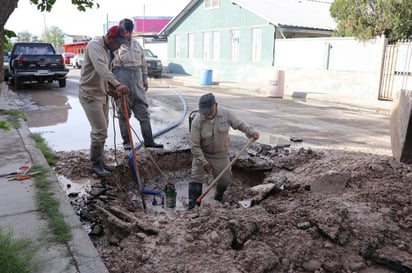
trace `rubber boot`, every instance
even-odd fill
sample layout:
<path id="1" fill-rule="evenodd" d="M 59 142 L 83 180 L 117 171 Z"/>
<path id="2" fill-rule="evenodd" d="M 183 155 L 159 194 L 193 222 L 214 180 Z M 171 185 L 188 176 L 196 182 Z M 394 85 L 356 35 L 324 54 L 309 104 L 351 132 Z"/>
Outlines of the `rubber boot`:
<path id="1" fill-rule="evenodd" d="M 214 199 L 219 202 L 222 203 L 223 203 L 223 196 L 225 191 L 227 187 L 219 185 L 216 185 Z"/>
<path id="2" fill-rule="evenodd" d="M 90 171 L 94 173 L 99 177 L 106 177 L 111 175 L 111 172 L 108 171 L 104 168 L 102 160 L 102 148 L 98 146 L 94 145 L 95 146 L 91 146 L 90 153 L 90 160 L 91 162 Z"/>
<path id="3" fill-rule="evenodd" d="M 150 121 L 145 121 L 140 123 L 142 135 L 144 139 L 144 143 L 145 147 L 162 148 L 164 147 L 163 144 L 156 143 L 153 138 L 151 126 Z"/>
<path id="4" fill-rule="evenodd" d="M 106 164 L 104 161 L 104 147 L 102 147 L 101 150 L 101 160 L 103 167 L 106 171 L 113 172 L 116 168 L 116 166 Z"/>
<path id="5" fill-rule="evenodd" d="M 115 171 L 116 167 L 116 166 L 106 164 L 104 161 L 104 155 L 103 157 L 104 152 L 104 148 L 103 148 L 101 161 L 104 169 L 107 171 L 111 172 Z"/>
<path id="6" fill-rule="evenodd" d="M 103 168 L 107 171 L 112 172 L 116 170 L 116 166 L 110 165 L 107 164 L 103 162 L 102 165 L 103 163 Z"/>
<path id="7" fill-rule="evenodd" d="M 192 209 L 195 207 L 196 203 L 196 199 L 201 196 L 202 192 L 202 183 L 192 182 L 189 183 L 188 192 L 189 201 L 188 206 L 188 210 Z"/>

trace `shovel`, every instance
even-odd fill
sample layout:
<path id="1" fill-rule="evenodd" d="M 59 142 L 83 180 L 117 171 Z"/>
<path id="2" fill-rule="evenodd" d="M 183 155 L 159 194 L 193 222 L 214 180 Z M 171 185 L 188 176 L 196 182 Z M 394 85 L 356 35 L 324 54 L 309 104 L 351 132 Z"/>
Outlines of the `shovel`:
<path id="1" fill-rule="evenodd" d="M 143 193 L 143 186 L 138 169 L 137 159 L 136 154 L 134 147 L 134 143 L 133 138 L 131 131 L 131 129 L 128 112 L 126 97 L 124 94 L 122 97 L 123 110 L 125 118 L 126 125 L 130 142 L 133 164 L 134 168 L 132 168 L 135 174 L 136 179 L 138 184 L 142 202 L 144 212 L 146 210 L 146 206 Z"/>
<path id="2" fill-rule="evenodd" d="M 234 163 L 240 156 L 255 140 L 253 137 L 249 139 L 249 140 L 237 155 L 232 160 L 220 173 L 217 177 L 213 179 L 207 189 L 201 195 L 201 196 L 196 199 L 197 206 L 198 205 L 200 205 L 202 200 L 208 193 L 217 182 L 223 175 Z"/>

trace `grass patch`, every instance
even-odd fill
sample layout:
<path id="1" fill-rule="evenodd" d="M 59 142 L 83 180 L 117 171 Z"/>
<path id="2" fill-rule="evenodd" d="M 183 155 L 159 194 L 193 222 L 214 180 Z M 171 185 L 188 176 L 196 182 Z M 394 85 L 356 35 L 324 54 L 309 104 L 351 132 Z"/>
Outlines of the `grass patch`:
<path id="1" fill-rule="evenodd" d="M 36 271 L 37 267 L 34 262 L 33 258 L 35 254 L 37 249 L 31 241 L 27 239 L 13 239 L 13 235 L 12 231 L 5 232 L 0 229 L 0 272 L 5 273 L 28 273 Z"/>
<path id="2" fill-rule="evenodd" d="M 41 172 L 34 177 L 36 192 L 36 201 L 38 209 L 47 215 L 50 228 L 57 242 L 65 243 L 71 238 L 70 228 L 64 220 L 64 217 L 59 210 L 59 201 L 55 197 L 49 181 L 47 181 L 46 176 L 47 170 L 39 166 L 35 166 L 30 170 L 34 172 L 39 171 Z M 50 149 L 42 136 L 36 132 L 30 135 L 36 143 L 36 147 L 39 148 L 50 166 L 54 166 L 57 162 L 57 157 L 53 150 Z"/>
<path id="3" fill-rule="evenodd" d="M 6 123 L 8 122 L 4 120 L 1 120 L 0 123 L 0 128 L 4 129 L 5 131 L 9 131 L 10 129 L 10 124 Z"/>
<path id="4" fill-rule="evenodd" d="M 36 188 L 36 194 L 35 198 L 38 209 L 46 215 L 49 220 L 49 226 L 57 242 L 62 243 L 68 242 L 71 237 L 71 231 L 69 226 L 65 223 L 63 214 L 59 210 L 59 201 L 55 197 L 51 187 L 50 182 L 46 179 L 45 175 L 47 172 L 45 169 L 39 166 L 34 166 L 31 168 L 31 172 L 41 171 L 34 178 L 34 184 Z"/>
<path id="5" fill-rule="evenodd" d="M 13 127 L 17 129 L 21 127 L 20 119 L 22 119 L 25 121 L 27 121 L 27 117 L 26 113 L 23 112 L 18 110 L 5 110 L 0 109 L 0 115 L 7 115 L 7 120 Z M 7 123 L 3 121 L 0 125 L 0 128 L 3 128 L 4 130 L 8 131 L 10 128 Z"/>
<path id="6" fill-rule="evenodd" d="M 36 147 L 40 149 L 46 160 L 50 166 L 54 166 L 57 162 L 57 157 L 53 150 L 48 146 L 44 138 L 38 133 L 32 133 L 31 135 L 32 139 L 36 142 Z"/>
<path id="7" fill-rule="evenodd" d="M 59 211 L 60 204 L 53 191 L 53 185 L 47 179 L 48 170 L 40 166 L 33 166 L 29 172 L 40 172 L 33 176 L 35 189 L 35 197 L 37 209 L 42 212 L 47 220 L 49 228 L 55 241 L 59 243 L 67 243 L 71 238 L 71 231 L 70 226 L 64 221 L 64 215 Z M 37 251 L 39 251 L 39 246 L 35 246 L 33 242 L 27 239 L 15 239 L 12 232 L 3 232 L 0 228 L 0 273 L 26 273 L 37 272 L 40 265 L 36 264 L 34 258 Z M 57 161 L 57 157 L 53 151 L 48 147 L 45 141 L 40 134 L 32 134 L 31 136 L 36 143 L 36 147 L 40 149 L 50 166 L 55 165 Z M 5 112 L 1 109 L 0 114 Z"/>

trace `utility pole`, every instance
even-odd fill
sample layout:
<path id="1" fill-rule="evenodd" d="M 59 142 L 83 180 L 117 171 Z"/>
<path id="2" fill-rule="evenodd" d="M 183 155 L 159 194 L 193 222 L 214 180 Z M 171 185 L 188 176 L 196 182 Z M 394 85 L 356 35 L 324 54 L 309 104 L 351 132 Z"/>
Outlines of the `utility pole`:
<path id="1" fill-rule="evenodd" d="M 109 26 L 108 23 L 109 25 L 108 16 L 108 12 L 106 15 L 106 27 L 105 33 L 103 33 L 104 36 L 106 32 L 107 34 L 108 28 L 109 30 Z"/>
<path id="2" fill-rule="evenodd" d="M 143 16 L 142 31 L 142 45 L 144 49 L 145 46 L 144 42 L 145 40 L 144 34 L 145 32 L 145 4 L 143 4 Z"/>
<path id="3" fill-rule="evenodd" d="M 48 43 L 48 36 L 46 22 L 45 14 L 43 14 L 44 24 L 44 29 L 45 37 L 46 41 L 44 42 Z"/>

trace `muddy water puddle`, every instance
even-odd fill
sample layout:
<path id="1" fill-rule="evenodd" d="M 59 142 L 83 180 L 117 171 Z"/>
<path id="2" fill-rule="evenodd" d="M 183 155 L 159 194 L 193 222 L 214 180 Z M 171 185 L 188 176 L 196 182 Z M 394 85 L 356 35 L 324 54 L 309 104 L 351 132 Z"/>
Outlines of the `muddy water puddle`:
<path id="1" fill-rule="evenodd" d="M 131 211 L 139 210 L 145 208 L 146 213 L 156 214 L 161 213 L 170 213 L 187 209 L 187 194 L 188 190 L 187 186 L 189 181 L 190 152 L 187 150 L 175 152 L 164 151 L 163 154 L 149 153 L 145 151 L 137 152 L 139 161 L 138 166 L 139 177 L 141 182 L 138 183 L 130 165 L 129 156 L 124 153 L 116 156 L 119 164 L 111 177 L 99 179 L 91 174 L 88 168 L 89 164 L 88 156 L 87 152 L 58 152 L 60 158 L 59 165 L 55 168 L 58 174 L 58 180 L 62 188 L 74 207 L 76 212 L 81 216 L 82 211 L 88 210 L 88 207 L 97 203 L 107 205 L 117 203 L 127 208 Z M 176 194 L 172 199 L 165 193 L 166 185 L 173 185 L 173 190 Z M 107 153 L 109 158 L 113 158 L 112 150 Z M 139 185 L 142 185 L 142 191 L 139 190 Z"/>
<path id="2" fill-rule="evenodd" d="M 187 187 L 190 179 L 186 179 L 186 180 L 174 182 L 174 186 L 176 195 L 174 198 L 168 197 L 166 192 L 162 190 L 145 187 L 142 194 L 137 190 L 138 186 L 136 183 L 136 188 L 131 196 L 130 201 L 136 203 L 136 207 L 142 206 L 142 196 L 144 200 L 145 209 L 147 213 L 165 213 L 182 210 L 186 210 L 188 202 L 187 197 L 188 188 Z M 94 198 L 92 191 L 93 189 L 101 187 L 98 179 L 92 179 L 86 178 L 78 180 L 72 180 L 62 175 L 58 175 L 58 180 L 61 187 L 64 191 L 67 197 L 71 200 L 73 205 L 77 208 L 78 213 L 82 208 L 77 206 L 86 206 L 90 200 Z M 134 183 L 133 180 L 127 183 Z"/>
<path id="3" fill-rule="evenodd" d="M 131 167 L 129 154 L 124 154 L 117 155 L 118 165 L 112 176 L 102 179 L 93 176 L 89 170 L 89 161 L 87 151 L 79 152 L 59 152 L 59 164 L 56 168 L 59 183 L 79 215 L 97 203 L 105 206 L 114 204 L 125 207 L 132 212 L 143 209 L 149 214 L 170 213 L 187 210 L 188 204 L 188 185 L 190 181 L 191 155 L 189 148 L 184 150 L 170 151 L 165 150 L 148 152 L 140 150 L 137 153 L 140 183 L 138 183 Z M 233 167 L 234 184 L 254 185 L 259 183 L 263 180 L 263 176 L 257 173 L 242 170 L 242 167 Z M 214 194 L 213 186 L 206 196 L 202 199 L 201 206 L 209 207 L 219 205 L 213 198 Z M 167 188 L 172 185 L 175 196 L 169 196 Z M 206 182 L 203 186 L 203 192 L 210 186 Z M 106 153 L 108 158 L 112 158 L 112 150 Z M 249 157 L 248 153 L 244 153 L 244 157 Z M 212 182 L 210 175 L 207 180 Z M 141 184 L 143 191 L 139 190 Z M 251 149 L 250 154 L 255 154 Z M 257 178 L 258 182 L 252 182 Z"/>

